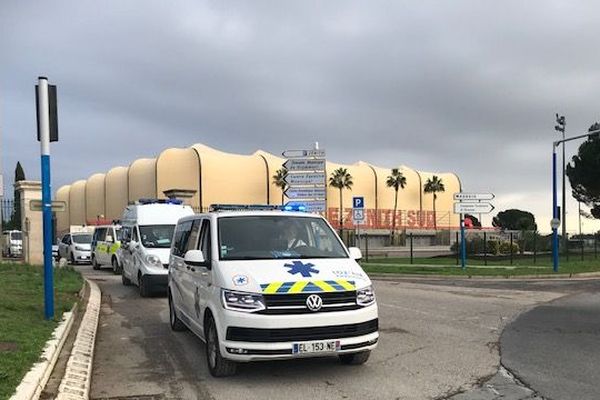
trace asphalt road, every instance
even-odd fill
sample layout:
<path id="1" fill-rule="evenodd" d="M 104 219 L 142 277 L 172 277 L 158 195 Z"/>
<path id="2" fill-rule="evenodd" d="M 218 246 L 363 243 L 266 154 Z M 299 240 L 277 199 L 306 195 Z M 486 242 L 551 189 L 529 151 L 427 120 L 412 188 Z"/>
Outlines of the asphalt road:
<path id="1" fill-rule="evenodd" d="M 596 291 L 568 296 L 538 307 L 522 315 L 506 328 L 502 336 L 502 362 L 508 368 L 522 381 L 537 393 L 548 399 L 583 400 L 596 400 L 600 398 L 600 310 L 600 294 Z"/>
<path id="2" fill-rule="evenodd" d="M 369 361 L 365 366 L 343 366 L 334 358 L 267 362 L 244 364 L 235 378 L 213 379 L 206 369 L 203 343 L 189 332 L 172 332 L 169 327 L 167 302 L 165 297 L 140 298 L 135 287 L 122 287 L 120 278 L 107 271 L 93 271 L 88 267 L 80 267 L 87 277 L 96 281 L 104 293 L 96 347 L 91 395 L 91 399 L 116 399 L 138 397 L 144 399 L 313 399 L 422 399 L 443 398 L 471 388 L 496 373 L 499 365 L 498 340 L 503 328 L 518 314 L 535 306 L 579 290 L 579 284 L 587 289 L 589 282 L 552 283 L 548 284 L 510 282 L 434 280 L 422 282 L 402 279 L 375 283 L 380 311 L 381 340 Z"/>

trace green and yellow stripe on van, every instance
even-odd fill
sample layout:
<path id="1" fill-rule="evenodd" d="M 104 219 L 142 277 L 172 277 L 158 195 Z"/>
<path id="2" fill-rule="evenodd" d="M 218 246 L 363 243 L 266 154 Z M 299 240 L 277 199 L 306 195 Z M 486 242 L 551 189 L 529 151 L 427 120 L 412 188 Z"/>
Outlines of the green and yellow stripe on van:
<path id="1" fill-rule="evenodd" d="M 336 280 L 321 280 L 305 281 L 283 282 L 273 282 L 266 284 L 261 284 L 262 293 L 267 294 L 293 294 L 315 292 L 328 292 L 351 291 L 356 290 L 355 282 L 353 281 L 340 279 Z"/>

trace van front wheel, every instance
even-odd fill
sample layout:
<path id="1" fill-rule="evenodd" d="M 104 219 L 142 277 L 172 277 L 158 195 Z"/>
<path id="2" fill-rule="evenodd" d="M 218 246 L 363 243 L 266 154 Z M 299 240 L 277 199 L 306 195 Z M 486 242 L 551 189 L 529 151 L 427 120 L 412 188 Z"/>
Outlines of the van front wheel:
<path id="1" fill-rule="evenodd" d="M 225 359 L 221 356 L 218 335 L 215 323 L 212 317 L 207 318 L 206 335 L 206 352 L 207 362 L 211 375 L 215 377 L 224 377 L 233 375 L 236 373 L 237 365 L 235 362 Z"/>
<path id="2" fill-rule="evenodd" d="M 361 352 L 348 354 L 339 354 L 339 358 L 342 364 L 353 365 L 358 365 L 363 364 L 369 359 L 371 351 L 369 350 Z"/>

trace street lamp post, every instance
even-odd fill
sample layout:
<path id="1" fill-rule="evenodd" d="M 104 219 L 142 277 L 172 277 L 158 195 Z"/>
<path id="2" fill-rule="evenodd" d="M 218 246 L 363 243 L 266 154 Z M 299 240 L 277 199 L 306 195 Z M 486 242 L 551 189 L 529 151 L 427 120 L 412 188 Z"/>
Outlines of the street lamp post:
<path id="1" fill-rule="evenodd" d="M 553 142 L 552 157 L 552 176 L 553 198 L 553 208 L 552 212 L 553 218 L 551 225 L 553 233 L 553 241 L 552 239 L 553 246 L 552 250 L 553 260 L 553 268 L 554 272 L 558 272 L 559 263 L 558 250 L 558 225 L 559 227 L 558 218 L 557 183 L 556 164 L 556 150 L 558 146 L 567 142 L 579 139 L 586 138 L 596 137 L 600 136 L 600 129 L 589 131 L 585 134 L 563 139 Z M 564 220 L 561 221 L 564 225 Z"/>
<path id="2" fill-rule="evenodd" d="M 565 145 L 565 135 L 566 121 L 564 116 L 560 116 L 556 112 L 556 120 L 555 131 L 562 133 L 562 200 L 562 215 L 556 217 L 561 219 L 562 229 L 562 236 L 563 246 L 564 252 L 568 252 L 568 248 L 566 244 L 566 179 L 566 167 L 565 162 L 566 158 Z"/>

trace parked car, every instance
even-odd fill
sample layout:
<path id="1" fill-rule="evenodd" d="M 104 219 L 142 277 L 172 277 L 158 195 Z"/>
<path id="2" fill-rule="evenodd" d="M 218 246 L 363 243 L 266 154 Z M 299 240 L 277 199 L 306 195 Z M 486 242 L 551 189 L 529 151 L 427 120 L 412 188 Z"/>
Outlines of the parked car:
<path id="1" fill-rule="evenodd" d="M 2 257 L 22 257 L 22 232 L 17 230 L 8 230 L 2 232 Z"/>
<path id="2" fill-rule="evenodd" d="M 110 266 L 115 274 L 117 274 L 121 272 L 122 265 L 119 258 L 120 254 L 118 251 L 121 245 L 121 225 L 103 225 L 95 228 L 92 240 L 92 261 L 93 269 L 97 270 L 104 266 Z"/>
<path id="3" fill-rule="evenodd" d="M 59 258 L 66 258 L 71 264 L 86 263 L 91 263 L 91 250 L 92 234 L 88 233 L 67 233 L 62 238 L 59 244 Z"/>
<path id="4" fill-rule="evenodd" d="M 356 261 L 362 257 L 359 248 L 347 248 L 326 220 L 318 215 L 298 212 L 266 211 L 261 207 L 240 206 L 241 212 L 231 206 L 215 207 L 213 212 L 183 218 L 178 222 L 174 235 L 169 266 L 168 295 L 171 328 L 176 331 L 187 328 L 205 342 L 208 368 L 213 377 L 235 374 L 237 362 L 308 357 L 337 356 L 344 364 L 361 364 L 367 361 L 378 340 L 378 308 L 370 279 Z"/>
<path id="5" fill-rule="evenodd" d="M 119 258 L 122 263 L 122 281 L 124 285 L 137 284 L 141 296 L 146 297 L 156 291 L 166 291 L 169 258 L 171 243 L 175 226 L 180 218 L 195 214 L 190 206 L 183 205 L 181 201 L 165 200 L 142 200 L 136 204 L 127 206 L 121 219 L 122 233 L 122 243 L 119 251 Z"/>

